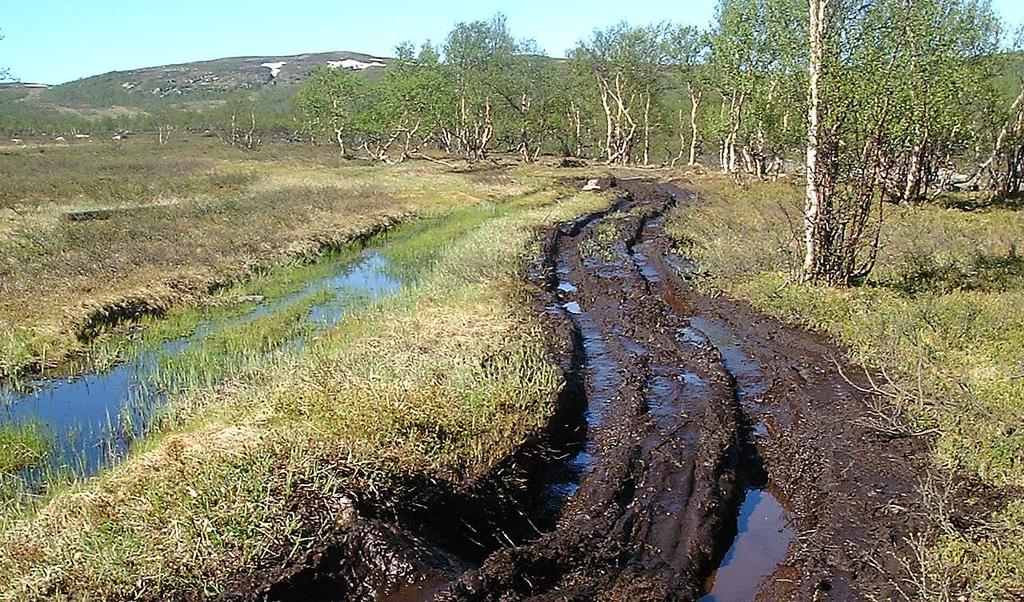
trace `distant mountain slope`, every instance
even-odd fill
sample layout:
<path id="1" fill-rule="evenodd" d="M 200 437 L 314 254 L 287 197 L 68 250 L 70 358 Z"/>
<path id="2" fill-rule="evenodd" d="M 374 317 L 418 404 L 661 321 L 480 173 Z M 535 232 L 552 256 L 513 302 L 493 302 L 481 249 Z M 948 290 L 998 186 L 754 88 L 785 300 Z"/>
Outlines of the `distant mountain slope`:
<path id="1" fill-rule="evenodd" d="M 200 109 L 221 104 L 228 98 L 239 93 L 251 96 L 290 97 L 298 86 L 315 70 L 324 66 L 362 71 L 369 77 L 388 64 L 389 59 L 353 52 L 339 51 L 335 52 L 281 56 L 238 57 L 112 72 L 54 86 L 42 87 L 38 84 L 0 84 L 0 98 L 34 104 L 47 108 L 62 109 L 89 116 L 116 112 L 131 113 L 173 108 L 182 109 Z"/>
<path id="2" fill-rule="evenodd" d="M 12 100 L 25 99 L 37 99 L 46 90 L 51 86 L 45 84 L 22 82 L 0 82 L 0 94 L 3 98 Z"/>

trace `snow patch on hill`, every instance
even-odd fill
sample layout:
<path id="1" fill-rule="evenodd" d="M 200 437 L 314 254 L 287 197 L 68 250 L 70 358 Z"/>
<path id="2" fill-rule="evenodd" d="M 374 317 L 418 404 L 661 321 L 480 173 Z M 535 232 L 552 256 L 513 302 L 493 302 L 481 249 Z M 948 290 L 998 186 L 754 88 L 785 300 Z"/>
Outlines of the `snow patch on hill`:
<path id="1" fill-rule="evenodd" d="M 272 62 L 262 63 L 261 66 L 270 69 L 271 73 L 271 78 L 276 78 L 280 72 L 282 67 L 288 63 L 285 61 L 281 61 L 277 62 Z"/>
<path id="2" fill-rule="evenodd" d="M 341 68 L 353 70 L 363 70 L 375 67 L 385 67 L 387 64 L 377 61 L 365 62 L 353 59 L 342 59 L 344 60 L 327 61 L 328 66 L 333 69 Z"/>

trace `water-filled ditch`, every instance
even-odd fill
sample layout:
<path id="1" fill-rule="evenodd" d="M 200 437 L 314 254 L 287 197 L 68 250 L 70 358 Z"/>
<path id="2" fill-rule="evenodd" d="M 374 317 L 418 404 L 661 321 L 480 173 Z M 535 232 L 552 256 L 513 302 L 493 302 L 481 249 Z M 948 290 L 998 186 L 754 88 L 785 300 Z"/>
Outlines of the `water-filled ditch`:
<path id="1" fill-rule="evenodd" d="M 147 345 L 138 345 L 125 360 L 106 369 L 73 376 L 43 377 L 15 387 L 10 384 L 0 385 L 0 427 L 40 424 L 51 438 L 51 447 L 44 463 L 23 472 L 33 481 L 50 471 L 69 471 L 78 476 L 89 475 L 123 456 L 134 440 L 145 434 L 170 397 L 180 391 L 174 377 L 167 375 L 179 361 L 191 354 L 198 354 L 218 336 L 228 336 L 287 312 L 291 314 L 286 327 L 273 329 L 253 348 L 256 355 L 265 355 L 282 349 L 300 347 L 318 333 L 334 325 L 353 309 L 397 291 L 403 286 L 386 255 L 375 249 L 365 249 L 353 259 L 351 255 L 328 257 L 318 276 L 286 294 L 270 300 L 258 297 L 239 300 L 243 311 L 203 320 L 188 334 Z M 210 371 L 218 377 L 229 376 L 222 371 Z"/>

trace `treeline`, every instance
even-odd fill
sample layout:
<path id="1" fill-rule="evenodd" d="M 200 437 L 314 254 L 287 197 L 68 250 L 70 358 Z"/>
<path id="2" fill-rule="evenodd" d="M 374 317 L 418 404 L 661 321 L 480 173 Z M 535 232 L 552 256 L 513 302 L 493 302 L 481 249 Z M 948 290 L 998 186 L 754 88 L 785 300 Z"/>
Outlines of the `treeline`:
<path id="1" fill-rule="evenodd" d="M 336 144 L 345 152 L 390 162 L 417 156 L 427 149 L 479 159 L 493 152 L 514 152 L 530 162 L 543 152 L 589 158 L 613 164 L 664 165 L 712 161 L 722 171 L 772 179 L 804 159 L 808 127 L 808 4 L 806 0 L 720 0 L 713 23 L 705 29 L 663 23 L 646 26 L 615 25 L 580 40 L 564 60 L 545 57 L 532 41 L 514 36 L 501 15 L 489 21 L 457 24 L 442 44 L 402 45 L 382 78 L 374 83 L 344 70 L 321 69 L 299 93 L 297 103 L 305 133 L 317 141 Z M 831 82 L 842 89 L 835 111 L 843 116 L 843 131 L 874 131 L 872 153 L 882 158 L 869 167 L 878 171 L 881 194 L 904 203 L 921 201 L 950 185 L 991 187 L 1010 192 L 1020 189 L 1020 113 L 1024 99 L 1014 102 L 999 77 L 1006 64 L 999 21 L 985 0 L 874 0 L 849 7 L 860 12 L 839 27 L 837 62 L 828 68 L 846 79 Z M 832 10 L 842 10 L 844 2 L 832 0 Z"/>
<path id="2" fill-rule="evenodd" d="M 285 139 L 337 145 L 343 153 L 388 162 L 441 153 L 478 160 L 496 152 L 512 152 L 529 162 L 546 153 L 623 165 L 656 166 L 701 163 L 706 167 L 768 179 L 803 169 L 808 143 L 811 14 L 807 0 L 720 0 L 712 23 L 704 29 L 667 23 L 639 26 L 622 23 L 595 32 L 578 42 L 563 59 L 549 58 L 531 41 L 514 35 L 503 17 L 455 25 L 442 43 L 402 44 L 394 59 L 377 77 L 326 67 L 314 73 L 294 98 L 237 94 L 200 110 L 172 109 L 89 119 L 68 111 L 35 109 L 16 101 L 0 101 L 0 131 L 7 135 L 176 130 L 211 132 L 232 143 L 258 148 L 255 139 Z M 1016 75 L 1007 73 L 1012 50 L 1021 44 L 1003 44 L 1004 33 L 987 0 L 827 0 L 830 51 L 822 68 L 830 101 L 827 129 L 835 172 L 871 174 L 871 194 L 899 203 L 920 203 L 952 187 L 983 189 L 1002 195 L 1018 194 L 1024 181 L 1024 88 Z"/>
<path id="3" fill-rule="evenodd" d="M 65 137 L 78 133 L 97 135 L 111 135 L 142 133 L 156 133 L 161 130 L 168 131 L 201 133 L 206 132 L 229 140 L 232 120 L 247 125 L 255 117 L 261 137 L 283 140 L 300 140 L 300 122 L 290 102 L 283 106 L 270 105 L 261 98 L 252 98 L 243 94 L 238 94 L 218 104 L 201 110 L 177 108 L 122 113 L 115 115 L 89 116 L 76 112 L 10 99 L 0 98 L 0 137 Z"/>

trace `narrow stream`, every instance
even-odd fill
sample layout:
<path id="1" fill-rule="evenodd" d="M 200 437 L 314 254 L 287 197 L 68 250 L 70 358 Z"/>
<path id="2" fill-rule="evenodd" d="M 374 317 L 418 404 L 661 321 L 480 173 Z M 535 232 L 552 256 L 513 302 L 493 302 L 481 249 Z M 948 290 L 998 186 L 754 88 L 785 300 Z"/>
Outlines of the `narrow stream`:
<path id="1" fill-rule="evenodd" d="M 227 328 L 244 325 L 278 312 L 314 295 L 319 295 L 303 319 L 310 327 L 303 332 L 320 332 L 336 324 L 356 305 L 397 292 L 403 283 L 389 274 L 389 261 L 379 251 L 367 250 L 353 260 L 329 260 L 337 264 L 328 276 L 316 279 L 290 294 L 268 301 L 261 300 L 249 311 L 239 316 L 202 322 L 190 335 L 170 340 L 144 350 L 128 361 L 105 371 L 82 375 L 71 379 L 61 378 L 41 379 L 20 390 L 0 384 L 0 426 L 32 423 L 43 424 L 53 437 L 50 453 L 43 466 L 24 471 L 29 481 L 37 480 L 48 472 L 69 470 L 78 475 L 90 475 L 124 456 L 132 441 L 144 434 L 173 391 L 162 390 L 153 380 L 160 363 L 193 349 L 208 337 Z M 277 348 L 300 347 L 306 343 L 308 334 L 277 342 Z"/>

